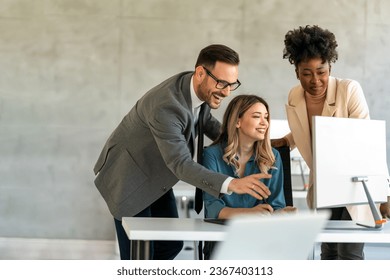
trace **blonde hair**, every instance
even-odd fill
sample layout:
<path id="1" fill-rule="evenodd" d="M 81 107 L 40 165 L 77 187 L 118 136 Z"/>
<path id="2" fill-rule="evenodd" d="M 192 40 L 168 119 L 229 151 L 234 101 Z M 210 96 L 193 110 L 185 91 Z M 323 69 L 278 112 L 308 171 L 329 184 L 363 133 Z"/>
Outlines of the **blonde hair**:
<path id="1" fill-rule="evenodd" d="M 223 159 L 226 163 L 235 167 L 238 172 L 241 167 L 236 158 L 239 142 L 238 133 L 238 129 L 236 126 L 239 118 L 253 105 L 257 103 L 262 103 L 266 108 L 268 112 L 268 116 L 267 120 L 270 126 L 270 118 L 269 107 L 266 101 L 261 97 L 254 95 L 239 95 L 234 98 L 231 101 L 228 105 L 223 117 L 223 121 L 220 135 L 212 144 L 223 143 L 227 143 L 224 152 Z M 254 151 L 255 161 L 261 172 L 266 173 L 272 168 L 275 162 L 275 157 L 272 151 L 270 137 L 269 126 L 266 132 L 264 140 L 259 140 L 254 143 Z"/>

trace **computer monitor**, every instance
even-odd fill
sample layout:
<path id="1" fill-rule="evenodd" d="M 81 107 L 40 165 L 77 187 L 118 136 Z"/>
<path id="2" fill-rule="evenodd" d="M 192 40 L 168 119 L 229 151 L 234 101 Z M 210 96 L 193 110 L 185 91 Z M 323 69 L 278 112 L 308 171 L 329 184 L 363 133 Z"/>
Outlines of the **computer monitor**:
<path id="1" fill-rule="evenodd" d="M 370 206 L 373 214 L 374 227 L 381 227 L 382 220 L 375 206 L 374 202 L 378 203 L 387 201 L 389 186 L 388 180 L 389 176 L 386 157 L 386 123 L 382 120 L 372 120 L 315 116 L 313 120 L 313 144 L 314 205 L 316 209 L 338 207 L 350 205 L 365 204 L 371 202 Z M 366 225 L 368 221 L 361 221 L 361 224 Z"/>

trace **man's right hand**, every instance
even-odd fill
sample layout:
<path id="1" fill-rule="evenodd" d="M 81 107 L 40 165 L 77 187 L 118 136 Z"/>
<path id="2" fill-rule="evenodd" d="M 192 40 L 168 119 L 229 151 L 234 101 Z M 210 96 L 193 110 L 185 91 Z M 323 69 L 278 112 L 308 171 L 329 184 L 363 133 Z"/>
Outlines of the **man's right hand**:
<path id="1" fill-rule="evenodd" d="M 268 198 L 271 193 L 270 193 L 269 189 L 265 184 L 260 181 L 260 179 L 268 179 L 273 176 L 269 174 L 259 173 L 240 178 L 235 178 L 229 183 L 228 190 L 238 194 L 249 194 L 257 199 L 262 200 Z"/>

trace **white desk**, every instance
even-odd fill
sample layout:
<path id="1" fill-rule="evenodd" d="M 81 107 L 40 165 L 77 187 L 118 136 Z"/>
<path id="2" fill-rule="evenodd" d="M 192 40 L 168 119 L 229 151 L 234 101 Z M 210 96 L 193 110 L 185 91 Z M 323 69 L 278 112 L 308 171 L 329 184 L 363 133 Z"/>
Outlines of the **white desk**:
<path id="1" fill-rule="evenodd" d="M 316 240 L 318 242 L 341 243 L 390 243 L 390 222 L 386 222 L 381 229 L 370 229 L 362 227 L 361 229 L 330 229 L 332 230 L 325 229 L 320 233 Z M 334 226 L 348 223 L 351 224 L 356 224 L 352 221 L 330 221 L 328 222 Z"/>
<path id="2" fill-rule="evenodd" d="M 124 217 L 122 220 L 122 224 L 126 232 L 131 243 L 131 259 L 149 259 L 149 242 L 153 240 L 163 240 L 167 241 L 171 240 L 194 241 L 198 240 L 217 241 L 224 240 L 225 231 L 226 227 L 223 225 L 208 223 L 203 221 L 203 219 L 181 218 L 148 218 Z"/>
<path id="3" fill-rule="evenodd" d="M 134 217 L 130 218 L 122 218 L 122 224 L 130 240 L 175 240 L 192 241 L 196 240 L 219 241 L 224 240 L 226 226 L 222 225 L 204 222 L 202 219 L 182 218 L 139 218 Z"/>
<path id="4" fill-rule="evenodd" d="M 203 219 L 179 218 L 144 218 L 124 217 L 121 221 L 131 243 L 132 259 L 148 259 L 149 255 L 149 241 L 156 240 L 176 240 L 191 241 L 195 240 L 208 241 L 224 241 L 226 226 L 204 222 Z M 329 230 L 325 229 L 317 236 L 316 242 L 359 243 L 390 243 L 390 224 L 388 221 L 381 230 L 366 230 L 368 229 L 356 230 L 349 229 L 343 230 Z M 339 221 L 328 221 L 331 223 L 336 223 Z M 355 224 L 352 221 L 350 223 Z"/>

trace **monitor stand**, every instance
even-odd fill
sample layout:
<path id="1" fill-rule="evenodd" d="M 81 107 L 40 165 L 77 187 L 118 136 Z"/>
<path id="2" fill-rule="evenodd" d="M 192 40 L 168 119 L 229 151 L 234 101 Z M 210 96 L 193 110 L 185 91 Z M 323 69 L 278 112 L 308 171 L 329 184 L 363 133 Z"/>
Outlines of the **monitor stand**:
<path id="1" fill-rule="evenodd" d="M 383 224 L 387 221 L 384 219 L 382 219 L 381 215 L 378 210 L 373 200 L 367 187 L 366 182 L 368 181 L 368 177 L 366 176 L 359 176 L 357 177 L 352 177 L 352 181 L 355 182 L 362 182 L 364 190 L 368 200 L 368 203 L 370 207 L 374 220 L 374 225 L 365 224 L 361 223 L 357 223 L 358 225 L 370 228 L 374 228 L 377 229 L 382 228 Z"/>

